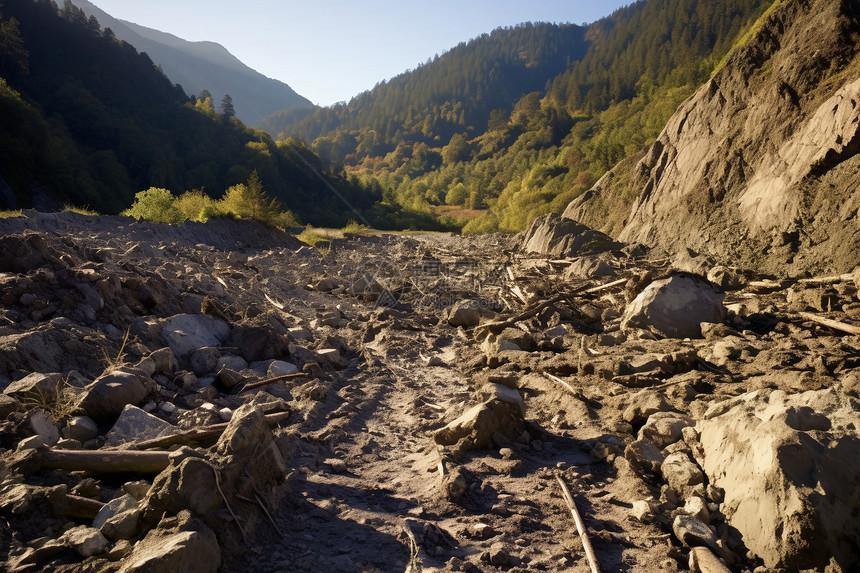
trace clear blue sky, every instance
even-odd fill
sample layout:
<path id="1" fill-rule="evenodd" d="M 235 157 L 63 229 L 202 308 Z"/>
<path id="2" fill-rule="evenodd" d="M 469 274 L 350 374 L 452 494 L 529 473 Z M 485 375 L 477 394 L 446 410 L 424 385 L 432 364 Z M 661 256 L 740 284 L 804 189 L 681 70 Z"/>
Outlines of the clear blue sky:
<path id="1" fill-rule="evenodd" d="M 90 0 L 114 17 L 173 34 L 190 41 L 208 40 L 220 43 L 246 64 L 267 76 L 283 81 L 314 103 L 326 105 L 349 99 L 384 79 L 388 79 L 472 38 L 501 26 L 510 26 L 523 22 L 593 22 L 634 0 L 437 0 L 422 3 L 386 0 Z"/>

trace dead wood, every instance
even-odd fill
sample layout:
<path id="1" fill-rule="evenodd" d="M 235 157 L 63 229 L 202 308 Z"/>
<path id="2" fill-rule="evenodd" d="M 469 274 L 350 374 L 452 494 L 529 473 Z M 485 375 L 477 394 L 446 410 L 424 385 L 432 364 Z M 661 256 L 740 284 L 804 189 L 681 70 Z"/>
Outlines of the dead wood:
<path id="1" fill-rule="evenodd" d="M 304 372 L 298 372 L 296 373 L 283 375 L 270 378 L 260 381 L 237 386 L 233 389 L 233 393 L 237 394 L 273 383 L 297 377 L 307 376 L 308 374 Z"/>
<path id="2" fill-rule="evenodd" d="M 170 464 L 169 451 L 150 451 L 144 452 L 129 450 L 104 450 L 94 451 L 50 449 L 39 453 L 39 462 L 43 468 L 58 469 L 73 471 L 88 471 L 94 473 L 158 473 L 165 469 Z"/>
<path id="3" fill-rule="evenodd" d="M 579 534 L 582 541 L 583 549 L 589 562 L 592 573 L 600 573 L 599 564 L 593 549 L 584 523 L 576 507 L 575 502 L 567 486 L 560 476 L 556 476 L 558 482 L 562 490 L 563 497 L 569 508 L 573 517 Z"/>
<path id="4" fill-rule="evenodd" d="M 854 335 L 860 335 L 860 327 L 850 324 L 830 319 L 806 312 L 801 312 L 797 314 L 802 319 L 811 321 L 829 328 Z"/>
<path id="5" fill-rule="evenodd" d="M 178 444 L 187 445 L 200 442 L 217 439 L 226 429 L 229 424 L 225 422 L 163 436 L 131 444 L 129 446 L 139 450 L 154 448 L 166 448 Z M 269 414 L 265 416 L 266 421 L 271 425 L 279 423 L 289 417 L 290 412 L 279 412 L 281 413 Z"/>
<path id="6" fill-rule="evenodd" d="M 105 504 L 96 500 L 90 498 L 69 494 L 65 495 L 65 502 L 64 515 L 68 517 L 80 519 L 94 519 Z"/>
<path id="7" fill-rule="evenodd" d="M 730 573 L 731 570 L 727 567 L 706 547 L 701 546 L 692 548 L 689 557 L 689 566 L 691 571 L 699 571 L 702 573 Z"/>

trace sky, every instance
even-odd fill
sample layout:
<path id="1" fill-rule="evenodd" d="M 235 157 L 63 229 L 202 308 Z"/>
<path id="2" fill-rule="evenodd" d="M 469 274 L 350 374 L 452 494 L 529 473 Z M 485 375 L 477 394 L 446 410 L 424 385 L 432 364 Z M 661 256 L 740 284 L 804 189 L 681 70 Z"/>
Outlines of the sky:
<path id="1" fill-rule="evenodd" d="M 176 35 L 190 41 L 212 41 L 221 44 L 244 63 L 264 75 L 282 81 L 315 104 L 326 106 L 347 100 L 381 82 L 413 68 L 463 42 L 499 27 L 512 26 L 522 22 L 591 23 L 634 0 L 435 0 L 431 3 L 383 0 L 90 0 L 113 17 Z"/>

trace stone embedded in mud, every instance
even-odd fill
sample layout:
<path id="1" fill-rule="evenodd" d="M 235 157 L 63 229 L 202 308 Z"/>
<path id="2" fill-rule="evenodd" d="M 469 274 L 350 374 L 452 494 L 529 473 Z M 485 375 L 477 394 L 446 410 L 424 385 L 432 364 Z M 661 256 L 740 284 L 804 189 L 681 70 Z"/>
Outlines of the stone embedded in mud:
<path id="1" fill-rule="evenodd" d="M 633 442 L 626 447 L 624 454 L 625 458 L 630 464 L 631 468 L 639 474 L 648 477 L 655 477 L 660 475 L 660 468 L 665 459 L 663 455 L 660 451 L 653 443 L 646 439 L 640 439 Z"/>
<path id="2" fill-rule="evenodd" d="M 621 325 L 623 329 L 632 328 L 653 329 L 663 336 L 677 338 L 702 338 L 700 323 L 705 322 L 712 323 L 723 322 L 727 312 L 723 305 L 724 293 L 701 280 L 693 277 L 677 275 L 653 282 L 640 293 L 628 306 L 623 315 Z"/>
<path id="3" fill-rule="evenodd" d="M 525 428 L 523 417 L 522 404 L 510 399 L 505 395 L 493 393 L 493 396 L 482 403 L 472 407 L 461 416 L 435 432 L 434 438 L 437 443 L 443 445 L 453 445 L 463 440 L 467 442 L 467 447 L 471 449 L 485 449 L 493 447 L 493 436 L 496 432 L 512 440 L 519 440 Z M 500 385 L 485 385 L 500 387 L 511 393 L 511 390 Z"/>
<path id="4" fill-rule="evenodd" d="M 205 376 L 216 372 L 218 361 L 221 357 L 221 353 L 218 348 L 210 347 L 203 347 L 192 351 L 189 363 L 192 371 L 199 377 Z"/>
<path id="5" fill-rule="evenodd" d="M 834 388 L 788 396 L 780 391 L 763 390 L 749 393 L 712 406 L 698 424 L 704 456 L 704 468 L 712 484 L 726 491 L 721 509 L 729 524 L 743 535 L 744 544 L 770 568 L 781 567 L 823 570 L 832 558 L 847 571 L 860 560 L 856 539 L 860 539 L 860 522 L 856 517 L 860 509 L 860 437 L 856 428 L 860 404 Z"/>
<path id="6" fill-rule="evenodd" d="M 644 426 L 640 429 L 639 436 L 649 439 L 654 444 L 661 449 L 682 439 L 683 435 L 682 432 L 684 428 L 693 425 L 693 421 L 688 416 L 674 412 L 656 412 L 650 416 Z"/>
<path id="7" fill-rule="evenodd" d="M 454 303 L 447 312 L 447 318 L 448 324 L 454 327 L 470 327 L 477 326 L 480 322 L 481 316 L 480 303 L 475 300 L 461 300 Z"/>
<path id="8" fill-rule="evenodd" d="M 132 368 L 123 367 L 100 377 L 85 388 L 79 404 L 86 414 L 94 420 L 103 422 L 115 420 L 127 405 L 133 405 L 142 402 L 148 394 L 154 391 L 156 386 L 153 380 L 143 373 Z"/>
<path id="9" fill-rule="evenodd" d="M 208 315 L 181 314 L 168 319 L 162 326 L 162 336 L 176 356 L 183 356 L 199 348 L 208 347 L 217 347 L 222 345 L 228 340 L 230 333 L 228 324 L 220 319 Z"/>
<path id="10" fill-rule="evenodd" d="M 659 412 L 667 412 L 673 409 L 671 405 L 668 401 L 664 393 L 651 391 L 646 389 L 640 391 L 636 394 L 632 396 L 632 403 L 627 407 L 623 413 L 624 420 L 634 425 L 644 424 L 648 419 L 652 415 Z"/>

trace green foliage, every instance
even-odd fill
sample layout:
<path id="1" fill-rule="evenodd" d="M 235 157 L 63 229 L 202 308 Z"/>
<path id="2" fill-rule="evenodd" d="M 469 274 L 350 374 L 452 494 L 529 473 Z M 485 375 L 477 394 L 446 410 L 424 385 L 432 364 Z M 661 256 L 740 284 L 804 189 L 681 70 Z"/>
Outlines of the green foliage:
<path id="1" fill-rule="evenodd" d="M 120 214 L 157 223 L 179 224 L 184 218 L 175 204 L 177 198 L 167 189 L 151 187 L 147 190 L 136 193 L 134 202 L 131 207 Z"/>
<path id="2" fill-rule="evenodd" d="M 80 207 L 66 203 L 63 208 L 63 212 L 70 212 L 82 215 L 89 216 L 98 216 L 99 213 L 87 207 Z"/>
<path id="3" fill-rule="evenodd" d="M 354 220 L 350 220 L 347 224 L 342 230 L 342 234 L 366 234 L 372 230 L 367 225 L 361 224 Z"/>

